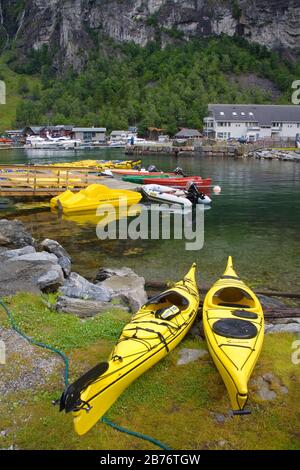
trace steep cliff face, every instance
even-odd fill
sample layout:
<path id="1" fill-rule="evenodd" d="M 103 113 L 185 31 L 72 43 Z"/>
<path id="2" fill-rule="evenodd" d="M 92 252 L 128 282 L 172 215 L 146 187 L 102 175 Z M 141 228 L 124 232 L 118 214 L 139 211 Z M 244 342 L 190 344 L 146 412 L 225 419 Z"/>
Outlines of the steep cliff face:
<path id="1" fill-rule="evenodd" d="M 0 41 L 3 49 L 8 39 L 12 40 L 23 57 L 30 48 L 37 49 L 46 44 L 53 53 L 57 67 L 62 68 L 71 64 L 77 69 L 81 68 L 87 60 L 88 50 L 95 47 L 99 33 L 118 41 L 133 41 L 138 44 L 143 45 L 152 40 L 160 40 L 163 45 L 173 41 L 175 37 L 189 38 L 225 34 L 232 36 L 236 34 L 271 48 L 279 48 L 297 50 L 300 46 L 300 0 L 123 0 L 0 0 Z"/>

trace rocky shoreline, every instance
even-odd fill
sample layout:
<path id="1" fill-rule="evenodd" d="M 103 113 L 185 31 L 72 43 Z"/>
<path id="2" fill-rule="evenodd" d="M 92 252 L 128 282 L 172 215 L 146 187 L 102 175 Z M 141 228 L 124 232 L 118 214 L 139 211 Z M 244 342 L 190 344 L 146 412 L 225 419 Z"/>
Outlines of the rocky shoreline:
<path id="1" fill-rule="evenodd" d="M 0 260 L 1 264 L 0 279 L 0 297 L 7 296 L 12 296 L 20 292 L 31 292 L 36 294 L 47 293 L 57 293 L 55 311 L 72 314 L 82 318 L 92 317 L 113 307 L 117 307 L 133 314 L 146 302 L 148 298 L 145 286 L 145 279 L 139 276 L 132 270 L 128 268 L 113 269 L 100 267 L 95 279 L 91 282 L 72 270 L 72 261 L 70 256 L 64 248 L 55 240 L 46 239 L 41 242 L 34 240 L 20 221 L 2 219 L 0 223 Z M 295 333 L 300 333 L 300 318 L 284 318 L 266 319 L 266 333 L 286 332 Z M 259 297 L 264 308 L 284 309 L 287 307 L 282 301 L 264 296 Z M 200 321 L 193 330 L 195 334 L 204 337 Z"/>
<path id="2" fill-rule="evenodd" d="M 247 156 L 249 157 L 253 157 L 257 159 L 274 160 L 285 161 L 300 162 L 300 149 L 290 150 L 283 150 L 273 149 L 269 148 L 271 149 L 258 149 L 249 153 Z"/>

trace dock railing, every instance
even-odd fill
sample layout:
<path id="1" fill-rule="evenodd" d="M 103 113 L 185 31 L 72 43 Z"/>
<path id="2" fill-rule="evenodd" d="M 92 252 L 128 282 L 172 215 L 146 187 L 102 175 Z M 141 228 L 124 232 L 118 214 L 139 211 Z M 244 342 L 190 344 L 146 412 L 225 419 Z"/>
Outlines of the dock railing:
<path id="1" fill-rule="evenodd" d="M 96 167 L 53 166 L 45 165 L 0 165 L 0 196 L 39 196 L 56 195 L 68 189 L 76 192 L 92 184 L 100 184 L 105 182 L 105 177 L 99 175 L 100 169 Z"/>

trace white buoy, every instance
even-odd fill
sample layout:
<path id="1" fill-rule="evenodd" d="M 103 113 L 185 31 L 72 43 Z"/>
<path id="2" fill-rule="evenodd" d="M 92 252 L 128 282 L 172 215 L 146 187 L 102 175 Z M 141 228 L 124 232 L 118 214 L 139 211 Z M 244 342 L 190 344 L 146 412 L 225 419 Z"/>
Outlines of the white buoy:
<path id="1" fill-rule="evenodd" d="M 218 185 L 217 185 L 213 187 L 213 190 L 215 194 L 217 194 L 221 193 L 221 187 Z"/>

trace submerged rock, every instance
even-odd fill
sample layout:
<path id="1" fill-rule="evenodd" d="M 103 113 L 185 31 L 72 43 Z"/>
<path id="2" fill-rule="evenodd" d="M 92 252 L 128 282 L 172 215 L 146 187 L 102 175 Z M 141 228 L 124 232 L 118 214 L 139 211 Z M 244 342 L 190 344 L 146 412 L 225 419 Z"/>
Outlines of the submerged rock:
<path id="1" fill-rule="evenodd" d="M 145 289 L 145 279 L 137 275 L 131 268 L 124 268 L 118 269 L 114 269 L 104 268 L 100 269 L 96 277 L 97 281 L 97 286 L 101 286 L 109 291 L 112 298 L 119 298 L 127 303 L 134 314 L 137 311 L 147 302 L 148 298 Z"/>
<path id="2" fill-rule="evenodd" d="M 200 349 L 192 349 L 184 348 L 179 351 L 179 353 L 180 357 L 177 362 L 177 365 L 184 365 L 195 361 L 200 358 L 204 357 L 208 355 L 208 351 Z"/>
<path id="3" fill-rule="evenodd" d="M 24 224 L 20 221 L 16 220 L 10 221 L 12 220 L 2 219 L 0 222 L 0 246 L 4 246 L 8 248 L 20 248 L 24 247 L 28 245 L 34 245 L 34 240 L 31 235 L 26 231 Z"/>

